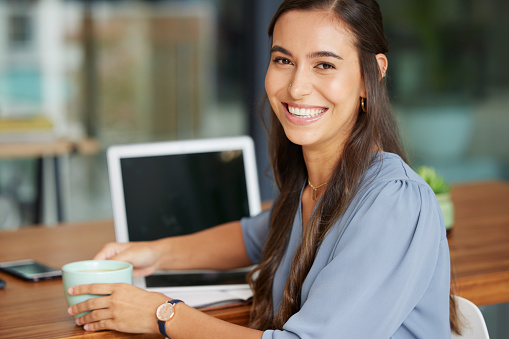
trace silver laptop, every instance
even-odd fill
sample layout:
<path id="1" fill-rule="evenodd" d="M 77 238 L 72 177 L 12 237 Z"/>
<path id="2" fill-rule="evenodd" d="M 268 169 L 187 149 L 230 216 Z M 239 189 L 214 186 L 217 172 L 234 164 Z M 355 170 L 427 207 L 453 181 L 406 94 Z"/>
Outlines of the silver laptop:
<path id="1" fill-rule="evenodd" d="M 113 146 L 108 149 L 107 156 L 116 238 L 116 242 L 143 241 L 193 233 L 223 223 L 258 214 L 261 208 L 253 141 L 249 136 L 164 142 Z M 142 288 L 167 293 L 191 289 L 210 290 L 239 289 L 246 288 L 245 276 L 251 267 L 229 271 L 162 271 L 148 277 L 136 278 L 134 284 Z"/>

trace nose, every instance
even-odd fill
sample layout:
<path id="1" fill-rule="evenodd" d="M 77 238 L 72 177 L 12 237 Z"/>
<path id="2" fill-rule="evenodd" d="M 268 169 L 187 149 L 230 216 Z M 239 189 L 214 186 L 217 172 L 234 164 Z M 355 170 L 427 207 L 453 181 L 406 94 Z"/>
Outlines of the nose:
<path id="1" fill-rule="evenodd" d="M 288 89 L 291 96 L 295 99 L 300 99 L 306 96 L 311 94 L 313 90 L 313 86 L 310 80 L 309 75 L 304 69 L 296 69 Z"/>

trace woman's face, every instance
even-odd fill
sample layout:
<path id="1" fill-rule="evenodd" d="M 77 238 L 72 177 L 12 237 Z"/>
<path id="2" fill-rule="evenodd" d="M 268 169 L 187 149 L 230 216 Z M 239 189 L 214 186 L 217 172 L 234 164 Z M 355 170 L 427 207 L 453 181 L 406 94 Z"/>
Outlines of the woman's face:
<path id="1" fill-rule="evenodd" d="M 365 97 L 365 90 L 361 75 L 357 52 L 353 44 L 353 36 L 341 23 L 325 11 L 298 11 L 294 10 L 285 13 L 278 19 L 274 27 L 271 60 L 265 79 L 266 92 L 272 107 L 284 129 L 289 140 L 304 147 L 325 151 L 329 149 L 335 153 L 341 148 L 350 134 L 356 120 L 360 103 L 360 97 Z"/>

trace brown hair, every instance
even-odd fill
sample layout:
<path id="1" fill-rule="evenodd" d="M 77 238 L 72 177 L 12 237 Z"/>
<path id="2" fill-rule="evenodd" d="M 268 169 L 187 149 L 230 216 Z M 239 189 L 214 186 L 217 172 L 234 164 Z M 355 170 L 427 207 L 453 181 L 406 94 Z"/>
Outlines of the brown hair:
<path id="1" fill-rule="evenodd" d="M 374 147 L 384 151 L 397 154 L 406 159 L 397 134 L 397 126 L 391 111 L 386 88 L 386 78 L 380 79 L 380 72 L 375 54 L 388 52 L 388 46 L 384 33 L 381 13 L 378 3 L 373 0 L 284 0 L 274 16 L 269 27 L 268 34 L 271 39 L 277 19 L 284 13 L 293 10 L 320 10 L 329 12 L 344 23 L 353 36 L 359 59 L 361 74 L 365 84 L 367 112 L 360 109 L 353 129 L 341 152 L 341 156 L 332 174 L 325 192 L 310 219 L 301 243 L 294 256 L 289 276 L 277 314 L 273 314 L 272 284 L 274 276 L 285 250 L 300 198 L 301 189 L 307 177 L 307 172 L 303 157 L 301 146 L 294 144 L 288 140 L 282 127 L 272 110 L 270 125 L 268 129 L 269 139 L 269 153 L 276 183 L 280 193 L 274 203 L 270 224 L 270 232 L 259 266 L 249 275 L 248 280 L 254 292 L 250 326 L 261 330 L 270 329 L 281 329 L 286 321 L 300 309 L 302 285 L 311 267 L 319 247 L 327 232 L 346 209 L 357 191 L 362 179 L 373 160 L 371 154 Z"/>

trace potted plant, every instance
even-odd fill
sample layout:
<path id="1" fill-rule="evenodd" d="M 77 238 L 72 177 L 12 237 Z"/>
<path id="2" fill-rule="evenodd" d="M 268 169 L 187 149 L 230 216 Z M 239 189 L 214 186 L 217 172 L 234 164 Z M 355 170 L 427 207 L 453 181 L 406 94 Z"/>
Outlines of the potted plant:
<path id="1" fill-rule="evenodd" d="M 451 186 L 447 184 L 443 177 L 437 174 L 437 172 L 432 167 L 422 166 L 417 169 L 417 173 L 427 182 L 434 192 L 436 196 L 441 208 L 446 229 L 449 233 L 451 231 L 454 221 L 454 207 L 450 196 Z"/>

